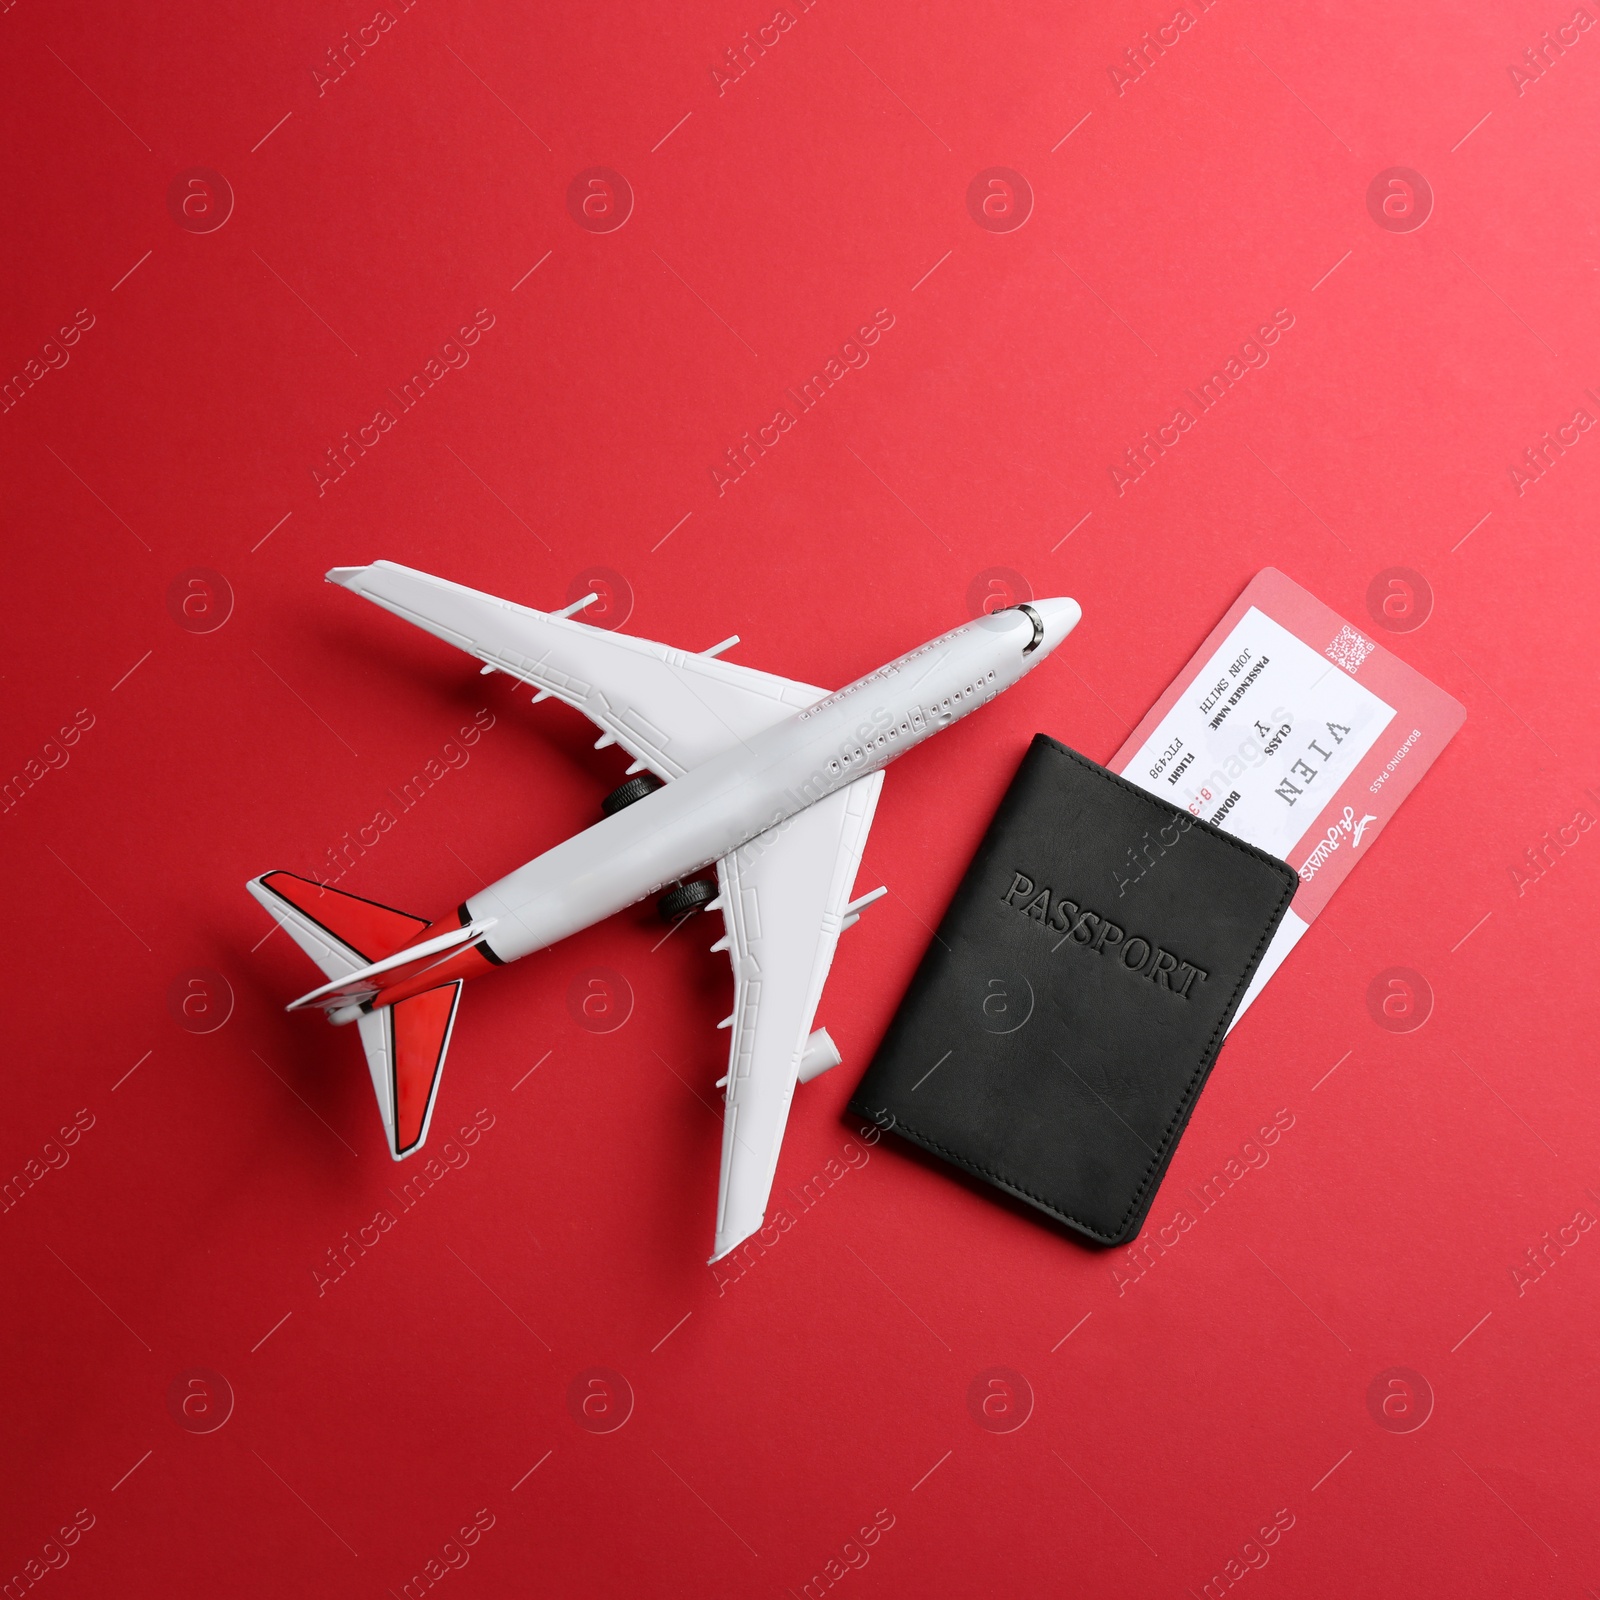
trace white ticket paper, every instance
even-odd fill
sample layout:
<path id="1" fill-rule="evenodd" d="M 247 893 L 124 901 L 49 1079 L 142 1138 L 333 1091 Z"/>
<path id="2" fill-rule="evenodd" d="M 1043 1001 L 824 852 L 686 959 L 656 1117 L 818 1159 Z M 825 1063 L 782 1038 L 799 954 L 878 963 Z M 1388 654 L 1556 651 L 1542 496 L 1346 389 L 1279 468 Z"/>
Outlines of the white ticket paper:
<path id="1" fill-rule="evenodd" d="M 1241 1016 L 1465 719 L 1462 706 L 1275 568 L 1258 574 L 1110 763 L 1119 775 L 1293 865 L 1302 882 L 1235 1014 Z"/>
<path id="2" fill-rule="evenodd" d="M 1286 859 L 1396 714 L 1393 708 L 1298 637 L 1252 605 L 1123 770 L 1125 778 L 1277 857 Z"/>

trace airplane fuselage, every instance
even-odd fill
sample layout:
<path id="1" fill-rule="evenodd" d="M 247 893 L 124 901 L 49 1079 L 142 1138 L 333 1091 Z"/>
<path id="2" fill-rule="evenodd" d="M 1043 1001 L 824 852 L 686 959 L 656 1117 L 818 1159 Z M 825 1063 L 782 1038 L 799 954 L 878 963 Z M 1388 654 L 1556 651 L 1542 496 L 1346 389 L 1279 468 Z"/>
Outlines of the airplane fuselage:
<path id="1" fill-rule="evenodd" d="M 494 922 L 485 938 L 421 973 L 400 969 L 368 1006 L 389 1004 L 452 978 L 473 976 L 549 946 L 705 868 L 837 790 L 866 776 L 995 697 L 1042 661 L 1058 640 L 1056 616 L 1047 630 L 1036 607 L 1016 607 L 987 615 L 930 641 L 677 778 L 644 798 L 539 855 L 469 898 L 458 911 L 462 924 Z"/>

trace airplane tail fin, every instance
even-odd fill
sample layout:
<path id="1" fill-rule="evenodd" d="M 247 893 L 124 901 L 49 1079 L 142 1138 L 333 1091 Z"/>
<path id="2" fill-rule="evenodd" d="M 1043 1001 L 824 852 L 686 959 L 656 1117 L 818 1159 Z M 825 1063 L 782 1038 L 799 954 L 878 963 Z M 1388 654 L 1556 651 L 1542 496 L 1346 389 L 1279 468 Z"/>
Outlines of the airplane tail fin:
<path id="1" fill-rule="evenodd" d="M 426 1136 L 459 1001 L 461 981 L 452 981 L 372 1012 L 358 1012 L 362 980 L 372 966 L 384 964 L 415 942 L 432 925 L 426 920 L 285 872 L 275 871 L 251 880 L 246 887 L 329 979 L 329 1000 L 345 1012 L 334 1020 L 356 1018 L 392 1157 L 398 1161 L 420 1148 Z M 450 944 L 459 943 L 459 935 L 449 935 Z"/>
<path id="2" fill-rule="evenodd" d="M 247 888 L 330 980 L 343 979 L 411 943 L 431 925 L 429 920 L 390 908 L 284 871 L 272 871 L 249 881 Z"/>
<path id="3" fill-rule="evenodd" d="M 456 980 L 358 1017 L 358 1025 L 393 1158 L 398 1161 L 418 1150 L 425 1141 L 463 982 Z"/>

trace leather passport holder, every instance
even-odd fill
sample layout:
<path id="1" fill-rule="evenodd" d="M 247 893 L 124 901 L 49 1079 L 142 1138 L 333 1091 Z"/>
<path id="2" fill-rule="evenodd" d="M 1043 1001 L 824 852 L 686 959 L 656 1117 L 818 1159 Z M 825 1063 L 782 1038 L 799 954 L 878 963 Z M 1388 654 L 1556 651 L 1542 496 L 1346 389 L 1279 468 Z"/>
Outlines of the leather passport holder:
<path id="1" fill-rule="evenodd" d="M 1241 999 L 1299 882 L 1290 866 L 1124 780 L 1045 735 L 1036 735 L 851 1105 L 851 1110 L 1038 1208 L 1102 1245 L 1117 1245 L 1136 1237 Z"/>

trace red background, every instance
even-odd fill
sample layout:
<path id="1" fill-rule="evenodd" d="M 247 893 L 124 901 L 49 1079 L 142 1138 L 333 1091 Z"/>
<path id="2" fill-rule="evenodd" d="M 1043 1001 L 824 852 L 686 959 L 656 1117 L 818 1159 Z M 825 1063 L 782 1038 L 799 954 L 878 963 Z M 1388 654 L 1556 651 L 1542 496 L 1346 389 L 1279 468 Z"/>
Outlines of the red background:
<path id="1" fill-rule="evenodd" d="M 5 1176 L 24 1172 L 79 1109 L 94 1122 L 0 1217 L 7 1431 L 0 1567 L 23 1573 L 78 1508 L 94 1519 L 50 1593 L 398 1594 L 481 1507 L 492 1520 L 450 1592 L 795 1594 L 836 1561 L 851 1592 L 1197 1594 L 1234 1560 L 1255 1593 L 1574 1594 L 1600 1586 L 1594 1344 L 1600 1238 L 1579 1228 L 1537 1281 L 1512 1271 L 1584 1207 L 1595 1217 L 1595 832 L 1530 871 L 1524 855 L 1593 799 L 1596 435 L 1585 434 L 1520 495 L 1508 469 L 1598 386 L 1600 33 L 1587 32 L 1522 92 L 1508 70 L 1569 7 L 1213 6 L 1121 94 L 1108 70 L 1170 7 L 860 7 L 820 0 L 722 93 L 711 70 L 771 6 L 411 7 L 321 95 L 312 70 L 370 6 L 85 7 L 16 0 L 0 13 L 6 271 L 0 363 L 15 373 L 82 307 L 94 325 L 0 420 L 6 534 L 5 773 L 21 772 L 80 708 L 94 724 L 1 819 L 10 905 Z M 627 579 L 633 631 L 698 650 L 738 630 L 738 661 L 838 684 L 967 617 L 973 579 L 994 566 L 1084 605 L 1083 625 L 1044 671 L 891 773 L 859 882 L 893 890 L 844 942 L 820 1011 L 847 1064 L 796 1097 L 775 1205 L 856 1136 L 841 1110 L 1032 731 L 1107 759 L 1256 570 L 1275 564 L 1365 629 L 1367 585 L 1390 566 L 1424 575 L 1434 610 L 1420 630 L 1380 638 L 1469 708 L 1462 731 L 1230 1040 L 1151 1214 L 1159 1222 L 1278 1111 L 1294 1122 L 1250 1175 L 1121 1294 L 1108 1258 L 885 1142 L 729 1285 L 708 1271 L 729 976 L 709 917 L 667 942 L 645 907 L 466 992 L 432 1137 L 492 1117 L 469 1157 L 321 1294 L 314 1270 L 397 1186 L 355 1040 L 281 1008 L 316 977 L 242 889 L 262 869 L 312 871 L 483 706 L 496 725 L 349 873 L 342 886 L 429 915 L 589 821 L 623 765 L 583 724 L 320 581 L 325 568 L 386 557 L 547 608 L 596 564 Z M 1271 357 L 1123 494 L 1109 469 L 1280 307 L 1295 318 Z M 836 390 L 724 494 L 710 469 L 880 307 L 895 325 Z M 447 379 L 322 495 L 311 469 L 482 307 L 495 324 Z M 624 174 L 636 203 L 620 230 L 591 233 L 568 214 L 568 183 L 597 164 Z M 1407 1035 L 1374 1022 L 1367 985 L 1395 965 L 1425 976 L 1434 1014 Z M 975 224 L 967 186 L 994 165 L 1027 178 L 1033 214 L 1009 233 Z M 626 978 L 632 1015 L 607 1035 L 574 1021 L 568 985 L 599 965 Z M 1414 232 L 1378 225 L 1367 189 L 1394 165 L 1426 176 L 1432 212 Z M 596 1366 L 625 1378 L 634 1410 L 618 1432 L 579 1426 L 568 1385 Z M 979 1426 L 968 1386 L 995 1366 L 1023 1376 L 1034 1408 L 1016 1432 Z M 168 189 L 195 166 L 222 174 L 235 204 L 217 231 L 180 227 Z M 1368 1388 L 1393 1366 L 1421 1375 L 1434 1407 L 1415 1432 L 1377 1425 Z M 178 625 L 168 586 L 197 566 L 226 578 L 232 612 L 210 633 Z M 213 1433 L 178 1426 L 168 1390 L 197 1367 L 222 1376 L 234 1409 Z M 223 974 L 234 1008 L 214 1033 L 180 1027 L 168 996 L 197 967 Z M 1294 1524 L 1268 1547 L 1245 1546 L 1279 1509 Z M 842 1549 L 881 1510 L 876 1543 Z"/>

